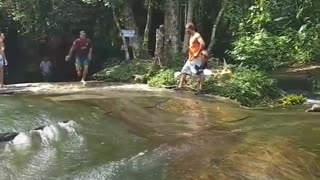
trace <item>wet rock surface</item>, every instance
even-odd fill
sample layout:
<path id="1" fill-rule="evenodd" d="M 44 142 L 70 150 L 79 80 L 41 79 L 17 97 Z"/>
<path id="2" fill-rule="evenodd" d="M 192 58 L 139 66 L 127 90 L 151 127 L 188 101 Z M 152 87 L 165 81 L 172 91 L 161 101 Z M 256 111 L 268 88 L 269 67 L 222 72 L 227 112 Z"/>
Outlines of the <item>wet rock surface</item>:
<path id="1" fill-rule="evenodd" d="M 90 84 L 92 85 L 83 89 L 79 86 L 70 85 L 70 89 L 64 89 L 58 86 L 42 86 L 42 90 L 33 91 L 40 95 L 47 90 L 52 94 L 46 98 L 56 102 L 66 103 L 71 102 L 80 102 L 90 107 L 95 107 L 102 110 L 108 118 L 124 123 L 130 131 L 146 140 L 153 147 L 164 147 L 176 149 L 177 154 L 171 155 L 167 163 L 166 174 L 166 180 L 196 180 L 253 179 L 320 179 L 320 172 L 320 139 L 320 123 L 318 114 L 304 113 L 305 107 L 301 107 L 289 109 L 279 109 L 253 110 L 240 108 L 237 104 L 224 101 L 218 98 L 176 93 L 166 90 L 148 88 L 143 85 L 125 85 L 105 86 Z M 53 93 L 57 91 L 61 93 Z"/>

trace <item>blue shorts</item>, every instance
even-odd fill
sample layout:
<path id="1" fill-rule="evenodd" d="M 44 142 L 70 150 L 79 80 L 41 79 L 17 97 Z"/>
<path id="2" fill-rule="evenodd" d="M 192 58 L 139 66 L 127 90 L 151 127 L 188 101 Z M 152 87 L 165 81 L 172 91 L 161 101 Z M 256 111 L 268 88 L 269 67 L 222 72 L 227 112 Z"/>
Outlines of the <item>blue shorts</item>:
<path id="1" fill-rule="evenodd" d="M 78 65 L 89 65 L 89 61 L 88 57 L 76 57 L 76 61 L 75 64 Z"/>

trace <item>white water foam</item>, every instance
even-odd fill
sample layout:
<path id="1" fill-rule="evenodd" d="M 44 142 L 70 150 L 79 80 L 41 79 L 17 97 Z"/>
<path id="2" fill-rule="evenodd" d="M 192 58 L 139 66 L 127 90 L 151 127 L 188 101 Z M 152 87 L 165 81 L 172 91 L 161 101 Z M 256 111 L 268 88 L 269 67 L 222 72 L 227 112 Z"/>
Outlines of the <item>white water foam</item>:
<path id="1" fill-rule="evenodd" d="M 76 132 L 76 129 L 79 128 L 75 121 L 74 121 L 71 120 L 66 123 L 60 122 L 58 124 L 60 127 L 61 128 L 67 131 L 68 135 L 72 138 L 70 138 L 70 143 L 75 144 L 77 144 L 78 147 L 82 146 L 84 142 L 84 138 Z"/>
<path id="2" fill-rule="evenodd" d="M 49 145 L 50 143 L 50 142 L 54 141 L 58 141 L 59 139 L 59 131 L 56 126 L 52 125 L 50 125 L 45 127 L 41 130 L 36 130 L 32 132 L 37 132 L 41 138 L 41 141 L 43 145 Z"/>
<path id="3" fill-rule="evenodd" d="M 25 180 L 42 179 L 46 179 L 50 173 L 49 169 L 55 168 L 57 165 L 57 155 L 58 151 L 56 147 L 57 144 L 55 142 L 59 141 L 59 146 L 64 152 L 68 152 L 67 156 L 76 157 L 75 159 L 81 158 L 81 154 L 75 153 L 83 144 L 84 138 L 76 132 L 77 125 L 74 121 L 70 121 L 66 123 L 60 122 L 54 125 L 50 125 L 38 130 L 32 130 L 28 132 L 20 133 L 10 142 L 3 144 L 5 149 L 6 153 L 0 164 L 0 180 L 3 178 L 8 179 L 21 179 Z M 29 159 L 21 159 L 22 166 L 9 163 L 18 157 L 16 155 L 27 157 Z"/>
<path id="4" fill-rule="evenodd" d="M 19 170 L 19 171 L 17 179 L 25 179 L 23 180 L 32 179 L 46 179 L 46 177 L 45 177 L 48 170 L 49 169 L 55 164 L 57 151 L 53 148 L 49 147 L 43 147 L 38 153 L 33 156 L 31 160 L 23 169 Z"/>
<path id="5" fill-rule="evenodd" d="M 59 122 L 58 125 L 66 130 L 68 131 L 66 132 L 72 133 L 76 132 L 75 131 L 76 126 L 77 128 L 77 124 L 73 121 L 68 121 L 67 123 Z"/>
<path id="6" fill-rule="evenodd" d="M 24 148 L 22 149 L 30 147 L 31 145 L 32 140 L 31 139 L 30 133 L 19 133 L 12 141 L 12 143 L 15 147 L 20 148 Z"/>
<path id="7" fill-rule="evenodd" d="M 53 142 L 59 141 L 61 136 L 61 130 L 66 131 L 68 135 L 69 136 L 73 136 L 71 137 L 76 138 L 82 145 L 83 138 L 77 134 L 75 127 L 76 127 L 76 123 L 74 121 L 70 121 L 66 123 L 60 122 L 56 125 L 51 125 L 47 126 L 42 129 L 38 130 L 32 130 L 28 132 L 22 132 L 17 135 L 13 140 L 5 145 L 5 151 L 9 152 L 11 148 L 22 149 L 30 148 L 34 139 L 33 140 L 35 134 L 42 139 L 41 140 L 41 144 L 45 146 L 49 145 Z"/>
<path id="8" fill-rule="evenodd" d="M 163 166 L 169 161 L 172 160 L 179 155 L 189 151 L 191 146 L 187 145 L 183 145 L 178 147 L 169 147 L 166 145 L 164 145 L 154 150 L 149 152 L 147 151 L 141 152 L 134 156 L 130 158 L 125 158 L 118 161 L 112 162 L 109 163 L 100 167 L 96 168 L 89 172 L 81 172 L 71 178 L 72 177 L 65 177 L 61 179 L 85 180 L 93 180 L 116 179 L 127 179 L 131 175 L 138 173 L 136 172 L 147 171 L 151 169 L 158 169 Z M 149 174 L 150 180 L 154 174 Z M 122 177 L 125 173 L 128 177 Z"/>

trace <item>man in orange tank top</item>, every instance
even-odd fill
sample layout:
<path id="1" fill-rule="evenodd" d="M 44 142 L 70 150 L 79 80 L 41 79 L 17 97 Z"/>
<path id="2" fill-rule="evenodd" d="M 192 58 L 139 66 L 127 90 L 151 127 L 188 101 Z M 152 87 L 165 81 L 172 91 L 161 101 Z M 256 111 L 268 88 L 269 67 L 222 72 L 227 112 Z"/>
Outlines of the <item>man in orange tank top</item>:
<path id="1" fill-rule="evenodd" d="M 188 50 L 188 54 L 189 56 L 187 61 L 183 67 L 181 71 L 182 75 L 181 74 L 181 79 L 177 89 L 181 89 L 184 84 L 187 75 L 194 76 L 200 76 L 200 82 L 198 88 L 199 91 L 201 91 L 203 86 L 204 78 L 203 70 L 201 71 L 202 62 L 201 53 L 205 46 L 205 43 L 200 34 L 197 32 L 195 27 L 193 23 L 187 23 L 186 26 L 186 31 L 190 36 Z"/>

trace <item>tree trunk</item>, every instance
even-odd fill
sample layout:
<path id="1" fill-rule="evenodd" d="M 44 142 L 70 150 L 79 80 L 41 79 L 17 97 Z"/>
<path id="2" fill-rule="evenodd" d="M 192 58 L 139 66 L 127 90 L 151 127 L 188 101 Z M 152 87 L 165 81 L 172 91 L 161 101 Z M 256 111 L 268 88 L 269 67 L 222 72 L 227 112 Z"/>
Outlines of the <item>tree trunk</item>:
<path id="1" fill-rule="evenodd" d="M 152 21 L 153 8 L 152 5 L 151 0 L 147 0 L 148 2 L 148 8 L 147 17 L 145 29 L 144 33 L 143 46 L 144 50 L 148 51 L 149 53 L 149 34 Z"/>
<path id="2" fill-rule="evenodd" d="M 159 65 L 161 67 L 163 65 L 164 51 L 164 38 L 163 27 L 160 26 L 156 31 L 156 43 L 154 56 L 155 58 L 155 64 Z"/>
<path id="3" fill-rule="evenodd" d="M 186 23 L 194 21 L 193 20 L 193 14 L 194 4 L 194 0 L 188 0 L 187 7 L 187 14 Z M 185 33 L 184 38 L 183 47 L 181 48 L 183 48 L 182 52 L 185 53 L 187 52 L 187 47 L 189 38 L 189 34 L 187 33 Z"/>
<path id="4" fill-rule="evenodd" d="M 124 5 L 123 9 L 124 21 L 126 29 L 135 31 L 135 36 L 131 38 L 130 39 L 130 43 L 133 53 L 134 58 L 136 58 L 140 56 L 140 49 L 142 48 L 141 43 L 138 32 L 138 28 L 136 24 L 132 8 L 131 3 L 127 1 L 129 0 L 124 0 Z"/>
<path id="5" fill-rule="evenodd" d="M 165 54 L 168 55 L 174 53 L 179 53 L 180 41 L 179 22 L 179 0 L 165 0 L 165 8 L 166 6 L 165 13 L 165 20 L 164 24 L 165 28 Z"/>
<path id="6" fill-rule="evenodd" d="M 212 30 L 211 39 L 210 43 L 208 47 L 208 52 L 211 53 L 213 49 L 214 44 L 215 46 L 216 38 L 216 33 L 218 25 L 225 10 L 226 6 L 228 2 L 228 0 L 223 0 L 221 9 L 220 10 L 215 20 Z"/>
<path id="7" fill-rule="evenodd" d="M 123 44 L 123 48 L 125 52 L 125 57 L 126 61 L 129 61 L 130 59 L 130 57 L 127 43 L 125 38 L 121 32 L 121 27 L 117 16 L 114 9 L 113 10 L 113 16 L 116 26 L 118 30 L 121 34 L 121 36 Z"/>

